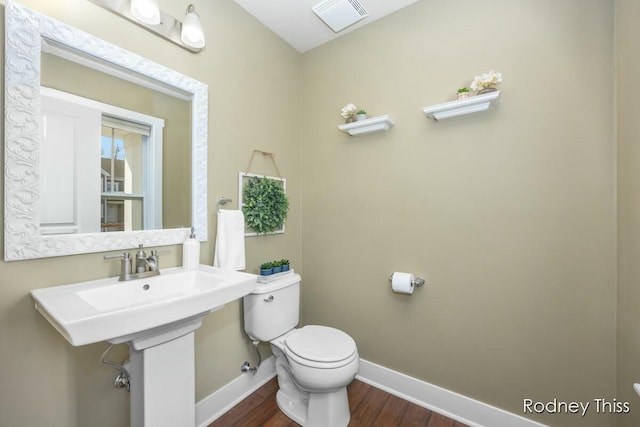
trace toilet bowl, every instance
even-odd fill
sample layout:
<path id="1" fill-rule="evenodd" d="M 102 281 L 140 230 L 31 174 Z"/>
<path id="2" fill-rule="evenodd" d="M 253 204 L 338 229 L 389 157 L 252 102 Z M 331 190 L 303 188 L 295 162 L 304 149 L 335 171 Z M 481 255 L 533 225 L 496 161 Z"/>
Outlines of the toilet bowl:
<path id="1" fill-rule="evenodd" d="M 292 273 L 278 280 L 265 284 L 259 284 L 254 292 L 244 298 L 245 330 L 252 340 L 269 341 L 274 356 L 279 388 L 277 395 L 277 405 L 290 418 L 305 427 L 346 427 L 350 419 L 349 405 L 346 387 L 352 382 L 358 371 L 359 357 L 355 341 L 348 334 L 332 327 L 313 325 L 296 328 L 298 321 L 300 276 Z"/>
<path id="2" fill-rule="evenodd" d="M 329 392 L 344 387 L 350 383 L 356 375 L 358 367 L 358 352 L 354 341 L 349 335 L 337 329 L 324 326 L 310 325 L 299 329 L 295 329 L 284 337 L 284 354 L 289 362 L 289 366 L 297 384 L 305 391 L 312 392 Z"/>
<path id="3" fill-rule="evenodd" d="M 348 424 L 350 417 L 346 386 L 351 383 L 357 373 L 359 361 L 357 349 L 352 338 L 342 331 L 325 326 L 311 325 L 299 329 L 295 329 L 286 334 L 271 341 L 271 347 L 276 360 L 276 368 L 279 386 L 277 397 L 278 406 L 289 418 L 306 427 L 342 427 Z"/>

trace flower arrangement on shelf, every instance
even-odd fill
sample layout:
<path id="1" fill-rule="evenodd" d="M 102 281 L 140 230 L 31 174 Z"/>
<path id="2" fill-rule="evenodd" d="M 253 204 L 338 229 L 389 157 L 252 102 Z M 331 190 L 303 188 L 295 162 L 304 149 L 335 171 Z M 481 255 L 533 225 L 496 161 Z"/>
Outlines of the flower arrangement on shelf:
<path id="1" fill-rule="evenodd" d="M 342 107 L 341 111 L 341 115 L 346 121 L 347 124 L 356 120 L 359 109 L 352 103 L 350 103 Z"/>
<path id="2" fill-rule="evenodd" d="M 471 89 L 478 94 L 490 92 L 497 90 L 495 87 L 498 84 L 502 82 L 502 73 L 498 72 L 490 71 L 481 75 L 476 76 L 470 85 Z"/>

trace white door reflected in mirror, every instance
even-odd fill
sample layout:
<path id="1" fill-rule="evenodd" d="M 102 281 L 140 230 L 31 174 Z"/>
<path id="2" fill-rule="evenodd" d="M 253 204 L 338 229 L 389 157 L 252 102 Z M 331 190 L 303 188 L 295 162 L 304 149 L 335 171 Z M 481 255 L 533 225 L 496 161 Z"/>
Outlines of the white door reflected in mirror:
<path id="1" fill-rule="evenodd" d="M 100 194 L 91 184 L 92 170 L 99 167 L 99 145 L 84 142 L 100 140 L 101 115 L 99 110 L 80 105 L 49 96 L 42 96 L 42 141 L 40 153 L 40 189 L 41 193 L 40 210 L 40 234 L 58 234 L 88 232 L 99 232 Z M 75 159 L 72 164 L 68 159 Z M 70 163 L 76 167 L 69 167 Z"/>

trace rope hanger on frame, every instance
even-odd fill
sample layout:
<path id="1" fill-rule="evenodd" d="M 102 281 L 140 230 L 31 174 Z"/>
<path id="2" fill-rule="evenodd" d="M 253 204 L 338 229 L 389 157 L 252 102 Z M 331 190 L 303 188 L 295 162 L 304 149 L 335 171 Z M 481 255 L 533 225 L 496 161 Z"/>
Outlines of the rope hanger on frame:
<path id="1" fill-rule="evenodd" d="M 251 155 L 249 163 L 247 167 L 246 172 L 249 173 L 254 157 L 256 153 L 262 154 L 265 157 L 269 157 L 272 161 L 277 173 L 279 178 L 283 179 L 282 175 L 280 172 L 275 159 L 275 153 L 268 152 L 254 149 Z"/>

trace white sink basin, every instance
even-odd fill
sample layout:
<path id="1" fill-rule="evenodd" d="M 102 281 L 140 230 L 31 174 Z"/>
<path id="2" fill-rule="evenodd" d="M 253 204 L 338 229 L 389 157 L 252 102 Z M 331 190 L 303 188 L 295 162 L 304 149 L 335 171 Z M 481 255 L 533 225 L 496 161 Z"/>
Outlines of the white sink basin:
<path id="1" fill-rule="evenodd" d="M 116 343 L 131 341 L 146 335 L 151 336 L 174 325 L 180 325 L 193 319 L 200 319 L 205 315 L 252 292 L 256 284 L 256 275 L 202 265 L 197 270 L 185 270 L 181 268 L 164 269 L 159 276 L 122 282 L 117 277 L 33 290 L 31 294 L 38 310 L 72 345 L 77 346 L 104 341 Z"/>

